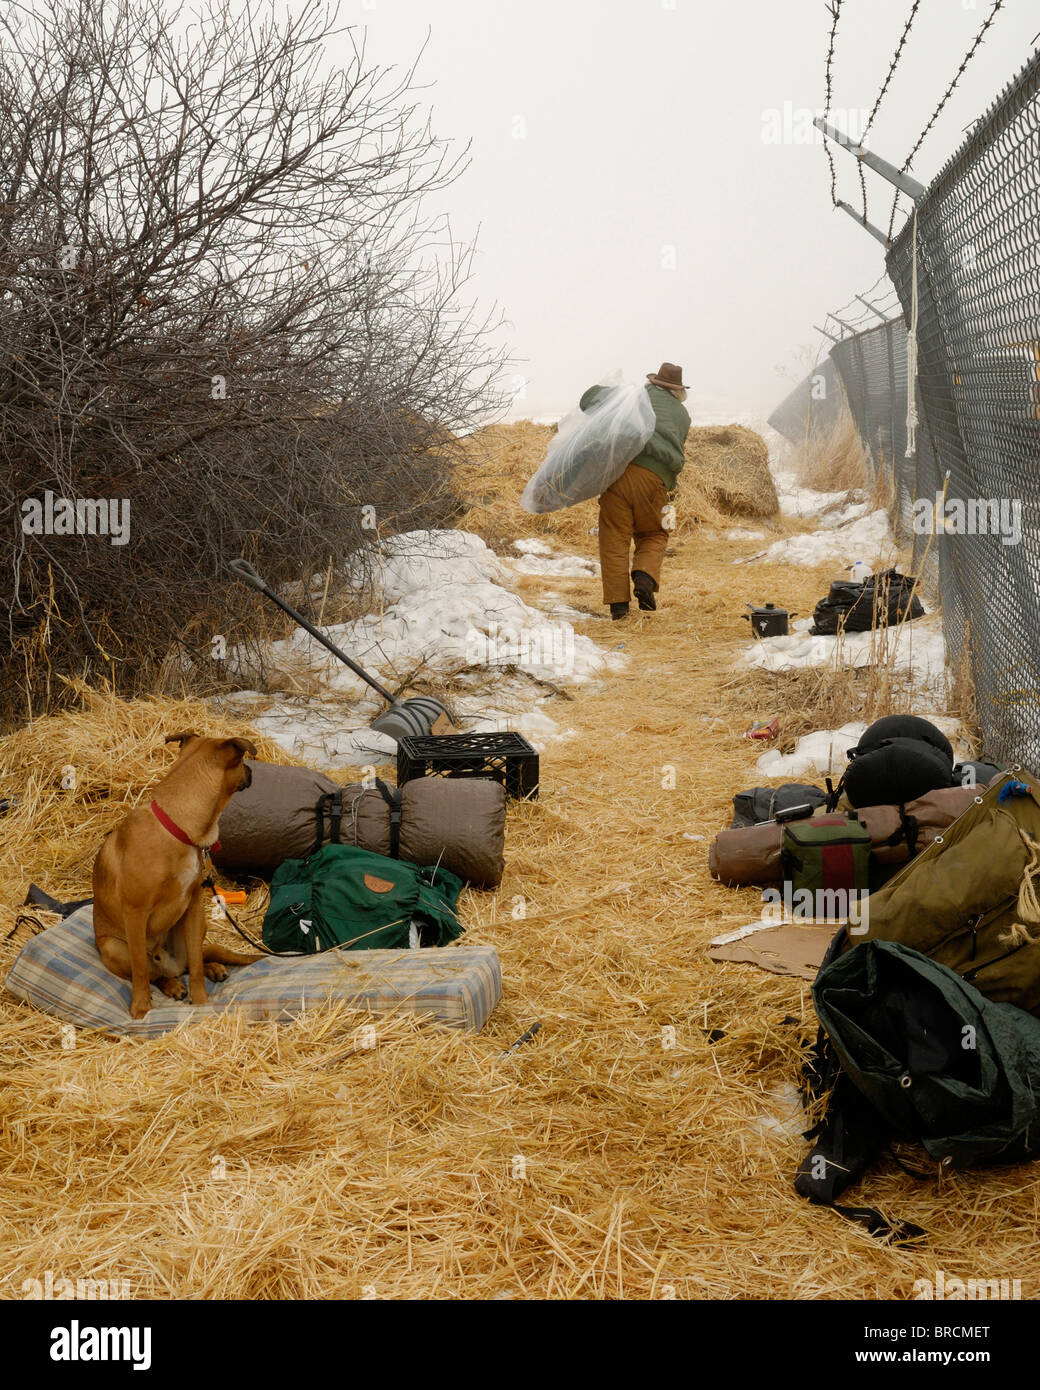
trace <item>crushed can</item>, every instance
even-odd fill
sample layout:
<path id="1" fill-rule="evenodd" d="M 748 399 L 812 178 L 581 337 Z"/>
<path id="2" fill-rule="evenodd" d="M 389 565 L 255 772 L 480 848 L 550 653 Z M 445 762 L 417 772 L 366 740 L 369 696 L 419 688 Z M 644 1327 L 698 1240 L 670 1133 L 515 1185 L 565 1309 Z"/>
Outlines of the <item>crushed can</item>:
<path id="1" fill-rule="evenodd" d="M 754 740 L 773 740 L 779 736 L 779 718 L 775 716 L 767 721 L 756 721 L 745 731 L 744 738 Z"/>

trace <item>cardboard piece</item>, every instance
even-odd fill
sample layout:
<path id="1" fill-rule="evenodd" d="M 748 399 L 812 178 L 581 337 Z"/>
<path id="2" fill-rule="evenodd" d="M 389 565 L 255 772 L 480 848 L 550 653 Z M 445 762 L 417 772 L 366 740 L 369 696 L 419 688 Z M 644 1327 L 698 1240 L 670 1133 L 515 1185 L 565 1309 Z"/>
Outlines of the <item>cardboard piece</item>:
<path id="1" fill-rule="evenodd" d="M 831 921 L 800 921 L 780 923 L 755 923 L 712 942 L 708 949 L 709 957 L 716 962 L 748 963 L 775 974 L 813 980 L 839 924 Z"/>

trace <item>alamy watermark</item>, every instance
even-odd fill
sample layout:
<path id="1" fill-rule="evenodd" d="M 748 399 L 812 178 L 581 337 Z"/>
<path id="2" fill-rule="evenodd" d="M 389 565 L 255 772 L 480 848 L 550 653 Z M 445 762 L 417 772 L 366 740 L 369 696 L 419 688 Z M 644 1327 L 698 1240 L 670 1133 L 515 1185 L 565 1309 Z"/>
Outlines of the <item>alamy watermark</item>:
<path id="1" fill-rule="evenodd" d="M 69 1300 L 123 1300 L 131 1297 L 129 1280 L 112 1278 L 78 1278 L 74 1280 L 56 1274 L 51 1270 L 46 1270 L 42 1279 L 30 1278 L 23 1280 L 21 1288 L 25 1299 L 34 1301 Z"/>
<path id="2" fill-rule="evenodd" d="M 949 1301 L 972 1300 L 1021 1300 L 1021 1279 L 985 1279 L 973 1278 L 963 1279 L 946 1273 L 941 1269 L 936 1271 L 934 1280 L 921 1279 L 915 1280 L 913 1299 L 918 1300 L 945 1300 Z"/>
<path id="3" fill-rule="evenodd" d="M 110 1326 L 98 1327 L 82 1324 L 77 1320 L 71 1320 L 69 1327 L 59 1326 L 52 1329 L 50 1355 L 51 1361 L 78 1362 L 131 1362 L 133 1370 L 149 1370 L 152 1363 L 150 1326 Z"/>
<path id="4" fill-rule="evenodd" d="M 825 118 L 840 133 L 843 143 L 853 147 L 867 148 L 867 138 L 864 134 L 870 114 L 865 108 L 832 108 L 828 111 L 798 106 L 786 100 L 780 108 L 763 108 L 761 115 L 761 139 L 763 144 L 780 145 L 822 144 L 826 138 L 814 124 L 815 118 Z"/>
<path id="5" fill-rule="evenodd" d="M 70 498 L 57 496 L 47 489 L 41 498 L 27 498 L 21 504 L 23 534 L 29 535 L 95 535 L 108 536 L 111 544 L 121 546 L 128 543 L 130 536 L 130 498 Z"/>
<path id="6" fill-rule="evenodd" d="M 849 936 L 865 935 L 869 928 L 869 891 L 865 889 L 821 888 L 817 889 L 795 888 L 788 879 L 782 889 L 768 888 L 762 892 L 762 920 L 779 924 L 788 921 L 811 921 L 822 919 L 846 922 Z"/>
<path id="7" fill-rule="evenodd" d="M 915 535 L 998 535 L 1005 546 L 1020 544 L 1022 536 L 1022 501 L 1016 498 L 973 498 L 965 499 L 946 497 L 937 491 L 934 501 L 924 498 L 914 500 L 912 529 Z"/>

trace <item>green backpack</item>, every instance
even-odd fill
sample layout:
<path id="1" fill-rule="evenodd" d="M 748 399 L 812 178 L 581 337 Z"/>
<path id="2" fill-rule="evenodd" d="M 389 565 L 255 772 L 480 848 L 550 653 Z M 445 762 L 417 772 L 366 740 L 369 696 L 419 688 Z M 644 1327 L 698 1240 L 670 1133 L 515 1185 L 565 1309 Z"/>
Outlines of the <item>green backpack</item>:
<path id="1" fill-rule="evenodd" d="M 784 823 L 781 862 L 784 879 L 790 882 L 793 891 L 808 891 L 822 900 L 835 893 L 862 892 L 868 888 L 871 846 L 871 835 L 854 816 L 850 818 L 838 812 Z M 844 897 L 836 903 L 837 911 L 817 911 L 819 916 L 847 916 Z"/>
<path id="2" fill-rule="evenodd" d="M 815 1009 L 844 1074 L 897 1136 L 919 1142 L 936 1161 L 959 1168 L 992 1161 L 1021 1161 L 1040 1153 L 1040 1097 L 1034 1080 L 1040 1072 L 1040 1021 L 1015 1005 L 990 1001 L 960 975 L 898 942 L 867 941 L 823 967 L 812 987 Z"/>
<path id="3" fill-rule="evenodd" d="M 808 1098 L 827 1101 L 822 1119 L 806 1136 L 814 1145 L 800 1163 L 794 1185 L 799 1194 L 867 1227 L 871 1234 L 900 1245 L 925 1234 L 916 1224 L 893 1221 L 872 1207 L 839 1205 L 837 1198 L 863 1175 L 880 1151 L 894 1139 L 917 1141 L 945 1170 L 1040 1157 L 1040 1097 L 1034 1080 L 1040 1072 L 1040 1020 L 1012 1004 L 992 1002 L 954 971 L 897 942 L 871 939 L 841 954 L 838 934 L 813 985 L 813 1001 L 822 1027 L 803 1071 Z"/>
<path id="4" fill-rule="evenodd" d="M 262 926 L 263 941 L 271 951 L 313 953 L 334 947 L 354 949 L 406 949 L 417 941 L 420 946 L 442 946 L 459 937 L 463 930 L 454 910 L 463 885 L 462 880 L 440 867 L 422 867 L 348 845 L 332 843 L 305 859 L 283 861 L 272 878 L 270 903 Z"/>

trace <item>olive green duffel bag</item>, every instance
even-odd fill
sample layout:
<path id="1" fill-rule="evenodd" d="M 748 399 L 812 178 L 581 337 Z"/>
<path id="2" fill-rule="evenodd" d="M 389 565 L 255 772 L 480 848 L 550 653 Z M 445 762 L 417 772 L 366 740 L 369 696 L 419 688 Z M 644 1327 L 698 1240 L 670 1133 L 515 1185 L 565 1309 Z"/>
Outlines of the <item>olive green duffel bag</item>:
<path id="1" fill-rule="evenodd" d="M 977 795 L 972 805 L 870 898 L 867 929 L 846 937 L 844 951 L 863 941 L 896 941 L 950 968 L 991 1000 L 1014 1004 L 1040 1016 L 1040 784 L 1034 776 L 1021 771 L 1002 776 Z"/>

